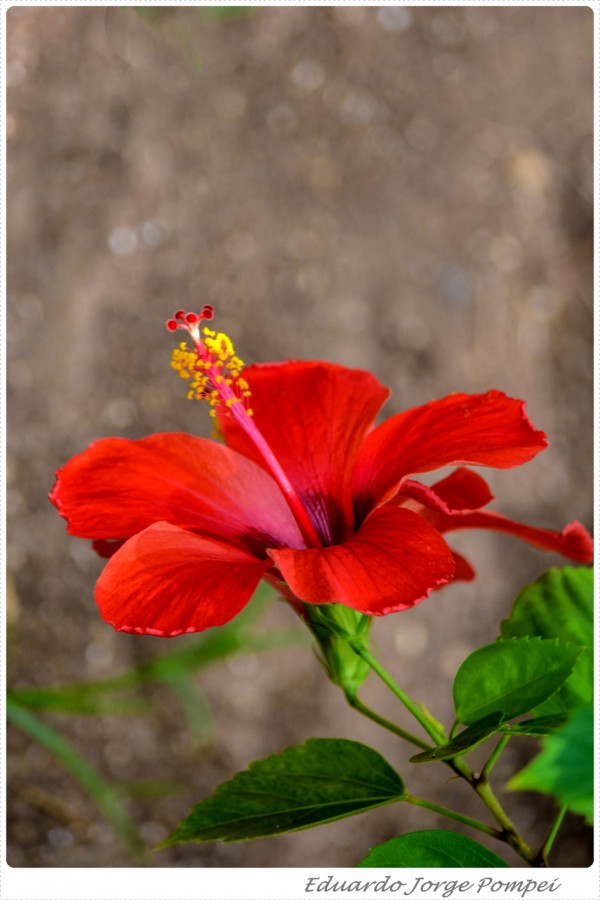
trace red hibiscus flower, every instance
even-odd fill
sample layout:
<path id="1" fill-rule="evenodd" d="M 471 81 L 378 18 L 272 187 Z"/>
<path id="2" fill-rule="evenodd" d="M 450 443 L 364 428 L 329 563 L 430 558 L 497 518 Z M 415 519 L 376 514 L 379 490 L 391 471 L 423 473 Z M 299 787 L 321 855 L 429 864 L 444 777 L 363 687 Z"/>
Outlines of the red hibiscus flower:
<path id="1" fill-rule="evenodd" d="M 209 306 L 199 315 L 179 311 L 167 325 L 170 331 L 183 327 L 193 338 L 193 351 L 182 344 L 174 351 L 172 365 L 189 384 L 188 396 L 209 400 L 223 432 L 225 444 L 180 433 L 154 435 L 138 440 L 101 438 L 59 470 L 50 498 L 74 535 L 92 540 L 98 553 L 109 558 L 95 590 L 101 615 L 119 631 L 166 636 L 198 631 L 228 622 L 244 608 L 261 578 L 276 584 L 294 605 L 340 603 L 367 615 L 382 615 L 412 607 L 441 585 L 475 576 L 469 563 L 450 549 L 443 535 L 458 528 L 485 528 L 505 532 L 584 564 L 592 560 L 592 538 L 576 521 L 560 532 L 529 527 L 483 509 L 493 498 L 485 480 L 464 466 L 508 468 L 527 462 L 546 446 L 545 435 L 531 426 L 521 402 L 494 390 L 481 395 L 454 394 L 393 416 L 376 428 L 373 421 L 389 393 L 370 373 L 324 362 L 289 362 L 250 366 L 245 372 L 228 338 L 199 325 L 213 316 Z M 452 474 L 429 487 L 408 477 L 450 465 L 460 466 Z"/>

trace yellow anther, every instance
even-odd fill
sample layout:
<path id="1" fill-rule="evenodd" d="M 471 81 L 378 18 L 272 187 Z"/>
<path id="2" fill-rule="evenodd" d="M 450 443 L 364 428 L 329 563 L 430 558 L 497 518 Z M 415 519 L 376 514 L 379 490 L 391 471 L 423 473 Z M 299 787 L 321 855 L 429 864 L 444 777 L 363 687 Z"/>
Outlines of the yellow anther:
<path id="1" fill-rule="evenodd" d="M 222 414 L 229 415 L 232 407 L 240 402 L 245 406 L 251 393 L 248 383 L 241 375 L 245 363 L 237 356 L 231 339 L 223 333 L 204 328 L 200 339 L 198 332 L 192 334 L 196 349 L 189 350 L 184 341 L 171 352 L 171 367 L 176 370 L 182 380 L 191 381 L 187 396 L 191 399 L 206 399 L 212 408 L 211 415 L 216 415 L 216 409 L 220 409 Z M 252 416 L 252 410 L 245 411 Z"/>

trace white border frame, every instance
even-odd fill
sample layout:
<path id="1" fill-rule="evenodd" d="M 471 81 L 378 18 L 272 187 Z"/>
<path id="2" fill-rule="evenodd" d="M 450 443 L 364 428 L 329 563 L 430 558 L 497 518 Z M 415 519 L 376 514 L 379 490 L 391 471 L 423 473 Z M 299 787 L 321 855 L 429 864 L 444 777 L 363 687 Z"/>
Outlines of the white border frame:
<path id="1" fill-rule="evenodd" d="M 494 900 L 500 898 L 539 900 L 548 897 L 557 900 L 596 900 L 600 895 L 600 871 L 598 833 L 596 829 L 594 865 L 586 869 L 471 869 L 392 870 L 285 868 L 260 869 L 252 868 L 202 869 L 180 868 L 12 868 L 6 864 L 6 835 L 2 828 L 0 872 L 0 897 L 9 900 L 188 900 L 308 900 L 312 897 L 334 900 L 383 900 L 402 897 L 461 900 Z M 367 0 L 280 2 L 276 0 L 238 0 L 234 2 L 196 3 L 192 5 L 307 6 L 534 6 L 581 6 L 590 8 L 594 14 L 595 50 L 594 102 L 595 160 L 595 224 L 598 229 L 599 173 L 598 167 L 599 7 L 597 3 L 574 0 L 415 0 L 406 3 L 374 2 Z M 9 9 L 21 6 L 122 6 L 128 4 L 119 0 L 19 0 L 0 0 L 2 72 L 2 125 L 6 106 L 6 16 Z M 331 874 L 334 881 L 348 883 L 382 882 L 388 874 L 387 890 L 306 891 L 310 878 L 326 883 Z M 0 321 L 2 340 L 2 406 L 0 415 L 2 471 L 5 471 L 6 449 L 5 445 L 6 423 L 5 384 L 6 364 L 4 315 Z M 599 401 L 600 347 L 596 314 L 594 358 L 595 392 L 595 410 Z M 6 148 L 2 141 L 2 225 L 6 220 Z M 1 563 L 5 573 L 5 498 L 1 491 Z M 136 5 L 157 6 L 183 6 L 194 0 L 149 0 Z M 3 813 L 6 809 L 5 746 L 3 739 L 1 800 Z M 2 300 L 6 300 L 6 243 L 2 240 Z M 599 503 L 598 473 L 599 455 L 595 450 L 595 509 Z M 598 257 L 596 252 L 594 284 L 597 314 L 598 310 Z M 598 419 L 596 415 L 594 432 L 596 449 L 600 446 Z M 448 890 L 432 886 L 423 891 L 425 883 L 435 884 L 446 881 Z M 596 740 L 596 798 L 598 794 L 598 744 Z M 5 651 L 2 656 L 1 681 L 5 684 Z M 6 738 L 2 692 L 2 739 Z M 2 649 L 5 650 L 6 632 L 2 619 Z M 451 881 L 458 886 L 448 894 Z M 596 645 L 598 649 L 598 624 L 596 620 Z M 596 685 L 600 686 L 596 668 Z"/>

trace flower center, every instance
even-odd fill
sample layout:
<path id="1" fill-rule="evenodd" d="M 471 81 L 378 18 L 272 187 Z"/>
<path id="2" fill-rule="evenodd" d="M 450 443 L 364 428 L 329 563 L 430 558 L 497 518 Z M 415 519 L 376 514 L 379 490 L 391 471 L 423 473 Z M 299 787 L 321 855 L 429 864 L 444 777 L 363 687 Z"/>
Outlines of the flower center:
<path id="1" fill-rule="evenodd" d="M 188 332 L 194 343 L 194 350 L 190 350 L 184 342 L 172 351 L 171 365 L 184 380 L 190 381 L 187 397 L 193 399 L 207 400 L 211 407 L 210 414 L 214 417 L 218 414 L 233 418 L 255 445 L 281 489 L 288 504 L 309 547 L 321 547 L 322 543 L 303 504 L 278 460 L 252 418 L 253 412 L 249 405 L 251 391 L 248 383 L 241 375 L 245 364 L 237 356 L 232 342 L 228 336 L 205 327 L 201 328 L 200 322 L 212 320 L 214 314 L 213 307 L 205 305 L 200 314 L 178 310 L 166 324 L 167 329 L 172 332 L 182 329 Z"/>

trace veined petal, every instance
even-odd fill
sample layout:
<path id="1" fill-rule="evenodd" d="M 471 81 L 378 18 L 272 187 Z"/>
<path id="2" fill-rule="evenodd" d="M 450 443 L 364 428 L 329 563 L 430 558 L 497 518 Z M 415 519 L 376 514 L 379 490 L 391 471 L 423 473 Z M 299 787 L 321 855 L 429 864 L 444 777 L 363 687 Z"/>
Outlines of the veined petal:
<path id="1" fill-rule="evenodd" d="M 576 521 L 568 524 L 561 532 L 524 525 L 499 514 L 490 512 L 475 512 L 459 516 L 438 516 L 433 520 L 436 529 L 443 533 L 464 528 L 476 528 L 489 529 L 511 535 L 542 549 L 560 554 L 576 562 L 589 563 L 593 561 L 594 548 L 591 536 L 582 524 Z"/>
<path id="2" fill-rule="evenodd" d="M 351 473 L 360 445 L 389 393 L 370 373 L 323 362 L 295 361 L 251 366 L 243 372 L 251 390 L 250 404 L 254 414 L 253 419 L 305 506 L 319 535 L 327 544 L 340 537 L 353 526 L 350 487 Z M 220 422 L 228 445 L 267 469 L 266 463 L 246 434 L 232 419 L 221 415 Z"/>
<path id="3" fill-rule="evenodd" d="M 400 503 L 406 500 L 413 500 L 427 507 L 448 515 L 461 515 L 470 511 L 479 509 L 488 504 L 494 497 L 486 482 L 482 477 L 468 469 L 458 468 L 444 479 L 437 482 L 431 486 L 427 486 L 415 481 L 407 480 L 402 482 L 400 489 L 393 499 L 393 504 Z"/>
<path id="4" fill-rule="evenodd" d="M 263 470 L 241 455 L 213 441 L 180 433 L 164 433 L 136 440 L 109 438 L 98 440 L 58 471 L 57 480 L 50 498 L 66 521 L 71 534 L 100 541 L 126 539 L 155 522 L 163 521 L 240 543 L 263 555 L 265 545 L 303 547 L 304 543 L 294 519 L 276 484 Z M 106 545 L 97 545 L 109 555 L 112 549 Z"/>
<path id="5" fill-rule="evenodd" d="M 166 637 L 200 631 L 229 622 L 245 607 L 271 560 L 259 560 L 237 547 L 206 538 L 161 521 L 131 538 L 111 557 L 97 583 L 95 596 L 103 618 L 120 631 Z"/>
<path id="6" fill-rule="evenodd" d="M 533 427 L 526 415 L 522 401 L 510 398 L 497 390 L 481 395 L 454 394 L 393 416 L 373 430 L 366 438 L 357 459 L 353 481 L 355 507 L 360 519 L 394 490 L 402 478 L 410 474 L 429 471 L 448 465 L 479 465 L 500 468 L 509 468 L 528 461 L 547 446 L 545 435 Z"/>
<path id="7" fill-rule="evenodd" d="M 453 580 L 454 563 L 450 549 L 437 531 L 417 514 L 409 510 L 390 506 L 377 509 L 364 523 L 358 532 L 343 544 L 316 549 L 298 551 L 290 549 L 269 550 L 269 552 L 294 594 L 307 603 L 340 603 L 367 614 L 381 615 L 409 608 L 425 598 L 433 589 Z"/>

